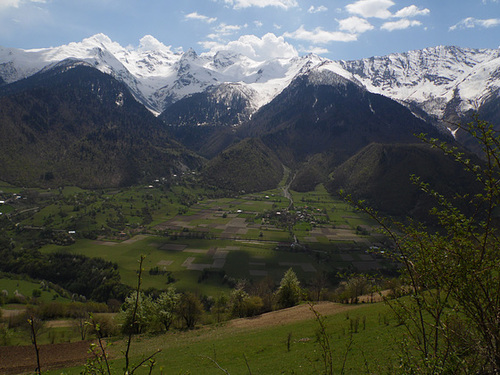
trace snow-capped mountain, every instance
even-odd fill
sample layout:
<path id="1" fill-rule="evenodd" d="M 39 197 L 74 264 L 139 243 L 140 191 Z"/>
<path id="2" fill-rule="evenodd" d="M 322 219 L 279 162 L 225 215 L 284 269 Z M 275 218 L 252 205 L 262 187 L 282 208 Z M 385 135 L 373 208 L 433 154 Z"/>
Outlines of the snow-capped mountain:
<path id="1" fill-rule="evenodd" d="M 224 51 L 199 55 L 192 49 L 182 53 L 175 52 L 151 36 L 143 36 L 138 47 L 123 47 L 102 34 L 97 34 L 80 42 L 52 48 L 25 50 L 0 47 L 0 82 L 9 83 L 28 77 L 65 59 L 75 59 L 84 61 L 103 72 L 111 75 L 128 86 L 136 99 L 158 115 L 174 103 L 197 94 L 206 93 L 205 102 L 215 103 L 219 114 L 226 103 L 241 102 L 242 96 L 247 106 L 243 116 L 230 116 L 231 120 L 238 119 L 242 122 L 282 92 L 297 76 L 315 70 L 328 70 L 365 87 L 368 91 L 386 96 L 408 106 L 415 111 L 422 111 L 437 120 L 456 114 L 460 115 L 471 109 L 477 109 L 490 99 L 497 96 L 500 89 L 500 49 L 472 49 L 453 47 L 438 47 L 353 61 L 332 61 L 313 55 L 289 58 L 276 58 L 264 61 L 259 61 L 239 53 Z"/>
<path id="2" fill-rule="evenodd" d="M 448 110 L 460 114 L 471 110 L 476 110 L 489 99 L 498 93 L 500 86 L 500 49 L 474 49 L 440 46 L 405 53 L 393 54 L 383 57 L 375 57 L 354 61 L 340 61 L 341 66 L 353 74 L 369 91 L 387 96 L 402 103 L 415 105 L 437 119 L 443 118 Z M 453 102 L 454 108 L 450 108 Z"/>
<path id="3" fill-rule="evenodd" d="M 9 83 L 31 76 L 42 69 L 68 58 L 79 59 L 91 64 L 101 71 L 110 75 L 127 84 L 136 98 L 153 112 L 160 113 L 171 104 L 189 95 L 202 92 L 208 88 L 229 83 L 240 83 L 248 86 L 248 91 L 254 92 L 251 106 L 256 109 L 272 100 L 293 78 L 307 62 L 320 59 L 314 56 L 290 59 L 275 59 L 268 61 L 256 61 L 240 54 L 235 54 L 229 51 L 223 51 L 213 54 L 198 55 L 191 49 L 183 53 L 176 53 L 151 36 L 141 38 L 139 48 L 123 47 L 102 34 L 97 34 L 78 43 L 71 43 L 60 47 L 28 50 L 8 48 L 0 48 L 0 78 Z"/>

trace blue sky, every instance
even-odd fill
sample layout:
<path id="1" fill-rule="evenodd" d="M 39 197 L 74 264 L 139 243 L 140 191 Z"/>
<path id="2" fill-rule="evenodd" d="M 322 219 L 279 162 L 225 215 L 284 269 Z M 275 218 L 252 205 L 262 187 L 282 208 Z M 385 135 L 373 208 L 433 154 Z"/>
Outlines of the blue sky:
<path id="1" fill-rule="evenodd" d="M 356 59 L 440 45 L 451 45 L 476 48 L 498 48 L 500 44 L 500 0 L 0 0 L 0 46 L 28 49 L 56 46 L 76 42 L 98 33 L 103 33 L 123 46 L 138 46 L 143 35 L 151 35 L 174 50 L 185 50 L 192 48 L 199 53 L 225 48 L 229 45 L 241 50 L 259 50 L 262 55 L 295 53 L 301 55 L 312 52 L 331 59 Z"/>

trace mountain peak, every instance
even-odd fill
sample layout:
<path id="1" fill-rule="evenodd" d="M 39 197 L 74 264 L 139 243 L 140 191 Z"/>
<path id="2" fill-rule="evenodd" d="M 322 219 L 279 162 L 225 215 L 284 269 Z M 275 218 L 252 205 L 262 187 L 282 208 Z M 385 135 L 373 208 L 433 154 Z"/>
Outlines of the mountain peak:
<path id="1" fill-rule="evenodd" d="M 187 59 L 194 60 L 198 58 L 198 56 L 194 49 L 193 48 L 189 48 L 189 50 L 185 52 L 182 56 L 182 59 Z"/>
<path id="2" fill-rule="evenodd" d="M 150 35 L 146 35 L 140 39 L 140 43 L 138 49 L 138 51 L 142 52 L 159 51 L 163 52 L 172 53 L 171 48 L 171 46 L 167 46 L 162 43 L 152 36 Z"/>
<path id="3" fill-rule="evenodd" d="M 90 37 L 83 39 L 82 44 L 86 45 L 87 44 L 93 43 L 98 44 L 104 46 L 114 43 L 108 36 L 102 33 L 98 33 Z"/>

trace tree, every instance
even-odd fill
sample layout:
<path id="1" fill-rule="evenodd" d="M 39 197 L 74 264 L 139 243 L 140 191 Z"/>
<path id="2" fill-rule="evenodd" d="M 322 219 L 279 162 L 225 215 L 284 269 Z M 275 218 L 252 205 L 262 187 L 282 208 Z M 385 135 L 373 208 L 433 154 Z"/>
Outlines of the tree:
<path id="1" fill-rule="evenodd" d="M 392 255 L 403 263 L 402 280 L 408 296 L 387 300 L 406 330 L 406 339 L 402 354 L 402 371 L 407 374 L 436 374 L 440 373 L 467 374 L 500 374 L 500 270 L 498 261 L 500 245 L 499 224 L 497 211 L 500 201 L 500 135 L 491 125 L 476 118 L 472 123 L 461 128 L 478 141 L 482 148 L 484 160 L 474 162 L 458 149 L 432 139 L 426 141 L 451 156 L 473 175 L 481 185 L 481 191 L 465 196 L 453 197 L 461 202 L 468 202 L 468 215 L 453 205 L 451 200 L 443 196 L 415 177 L 413 181 L 438 202 L 432 211 L 439 224 L 438 230 L 432 230 L 423 224 L 413 223 L 406 225 L 382 220 L 370 210 L 365 210 L 376 217 L 394 242 Z"/>
<path id="2" fill-rule="evenodd" d="M 176 293 L 175 288 L 170 286 L 165 292 L 161 293 L 157 299 L 154 304 L 155 306 L 156 314 L 160 322 L 164 327 L 166 331 L 168 331 L 175 318 L 180 299 L 180 294 Z"/>
<path id="3" fill-rule="evenodd" d="M 326 287 L 328 283 L 328 279 L 327 274 L 325 271 L 318 271 L 314 276 L 311 282 L 311 294 L 316 301 L 320 301 L 322 294 Z"/>
<path id="4" fill-rule="evenodd" d="M 215 315 L 217 323 L 220 323 L 223 319 L 223 317 L 228 308 L 228 301 L 227 297 L 223 294 L 216 298 L 213 306 L 211 310 L 214 315 Z"/>
<path id="5" fill-rule="evenodd" d="M 128 321 L 125 323 L 128 336 L 126 343 L 126 348 L 124 352 L 125 361 L 125 365 L 123 369 L 124 374 L 131 375 L 139 368 L 148 367 L 150 375 L 156 363 L 154 356 L 162 350 L 160 349 L 148 356 L 141 359 L 138 364 L 131 364 L 130 359 L 130 350 L 134 331 L 140 326 L 138 322 L 139 316 L 142 312 L 141 301 L 144 302 L 144 296 L 141 291 L 143 267 L 143 263 L 145 256 L 141 255 L 139 262 L 139 269 L 137 273 L 137 285 L 134 292 L 129 297 L 127 310 L 129 311 L 126 317 Z M 90 350 L 93 355 L 87 362 L 82 372 L 84 374 L 105 374 L 110 375 L 114 372 L 109 361 L 109 355 L 103 340 L 103 334 L 101 323 L 96 320 L 91 314 L 90 316 L 90 322 L 97 336 L 97 344 L 92 344 Z"/>
<path id="6" fill-rule="evenodd" d="M 137 292 L 133 291 L 125 300 L 123 307 L 123 312 L 124 318 L 123 329 L 125 333 L 132 333 L 137 334 L 145 332 L 154 320 L 155 307 L 151 297 L 146 295 L 142 292 L 139 292 L 139 296 L 137 298 Z"/>
<path id="7" fill-rule="evenodd" d="M 250 294 L 260 297 L 262 301 L 262 305 L 261 312 L 267 312 L 272 310 L 274 301 L 274 297 L 275 281 L 269 276 L 265 276 L 267 277 L 261 279 L 252 285 L 250 290 Z"/>
<path id="8" fill-rule="evenodd" d="M 246 316 L 246 302 L 249 297 L 248 293 L 240 286 L 240 287 L 237 286 L 231 293 L 229 304 L 229 308 L 231 317 L 236 317 L 241 318 Z"/>
<path id="9" fill-rule="evenodd" d="M 32 313 L 29 313 L 27 321 L 29 329 L 31 341 L 35 350 L 37 366 L 35 370 L 37 374 L 41 374 L 40 351 L 38 340 L 42 330 L 44 326 L 44 322 L 39 318 Z"/>
<path id="10" fill-rule="evenodd" d="M 190 292 L 185 292 L 187 293 L 182 294 L 180 300 L 178 308 L 178 312 L 179 316 L 183 319 L 188 329 L 194 328 L 196 324 L 201 317 L 203 313 L 203 307 L 200 301 L 197 296 Z"/>
<path id="11" fill-rule="evenodd" d="M 69 307 L 69 314 L 74 320 L 73 324 L 75 328 L 79 334 L 82 341 L 85 340 L 88 332 L 90 319 L 89 313 L 86 304 L 79 302 L 73 302 Z"/>
<path id="12" fill-rule="evenodd" d="M 369 288 L 369 283 L 365 275 L 358 275 L 352 277 L 348 279 L 346 286 L 346 297 L 349 301 L 349 303 L 353 304 L 358 303 L 358 297 L 368 292 Z"/>
<path id="13" fill-rule="evenodd" d="M 276 294 L 278 306 L 281 308 L 285 308 L 295 306 L 300 302 L 302 293 L 299 281 L 294 271 L 290 267 L 285 273 L 280 283 L 280 286 Z"/>

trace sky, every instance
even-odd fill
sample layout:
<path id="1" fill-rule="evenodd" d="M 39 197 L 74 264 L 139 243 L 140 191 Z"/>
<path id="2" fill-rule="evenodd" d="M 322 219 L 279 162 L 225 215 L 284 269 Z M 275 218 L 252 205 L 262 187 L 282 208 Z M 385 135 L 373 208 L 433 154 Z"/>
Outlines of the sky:
<path id="1" fill-rule="evenodd" d="M 0 46 L 26 49 L 52 47 L 79 41 L 101 32 L 125 47 L 137 48 L 144 36 L 151 35 L 177 53 L 192 48 L 199 54 L 228 48 L 260 58 L 283 57 L 313 53 L 334 60 L 351 60 L 443 45 L 476 48 L 500 48 L 500 0 L 0 0 Z"/>

